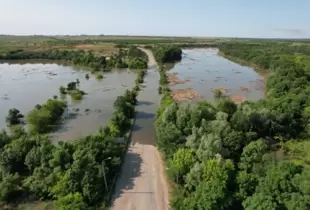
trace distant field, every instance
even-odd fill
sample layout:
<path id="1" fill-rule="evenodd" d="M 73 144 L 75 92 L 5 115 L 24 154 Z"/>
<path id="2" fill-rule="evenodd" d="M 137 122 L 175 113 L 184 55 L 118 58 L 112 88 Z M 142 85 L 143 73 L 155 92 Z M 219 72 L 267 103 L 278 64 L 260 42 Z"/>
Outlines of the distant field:
<path id="1" fill-rule="evenodd" d="M 123 46 L 130 44 L 138 45 L 161 44 L 177 44 L 184 45 L 211 44 L 215 44 L 224 41 L 228 41 L 228 39 L 215 38 L 187 37 L 163 37 L 141 36 L 71 36 L 22 36 L 0 35 L 0 54 L 13 50 L 21 49 L 29 51 L 36 51 L 52 49 L 69 50 L 83 50 L 92 51 L 97 54 L 102 55 L 109 55 L 112 53 L 117 51 L 118 47 Z"/>
<path id="2" fill-rule="evenodd" d="M 112 53 L 117 51 L 118 47 L 125 46 L 129 44 L 140 45 L 140 46 L 156 44 L 177 44 L 182 47 L 211 46 L 216 46 L 221 43 L 231 41 L 235 42 L 262 43 L 274 42 L 285 43 L 291 43 L 295 45 L 310 43 L 310 40 L 297 40 L 275 39 L 262 39 L 240 38 L 227 38 L 205 37 L 176 37 L 154 36 L 134 36 L 104 35 L 92 36 L 88 35 L 72 36 L 42 36 L 40 35 L 26 36 L 0 35 L 0 54 L 13 50 L 21 49 L 29 51 L 36 51 L 52 49 L 69 50 L 83 50 L 92 51 L 97 54 L 102 55 L 109 55 Z"/>
<path id="3" fill-rule="evenodd" d="M 197 43 L 212 42 L 216 42 L 230 39 L 218 38 L 212 38 L 190 37 L 169 37 L 135 36 L 18 36 L 0 35 L 0 44 L 8 44 L 15 45 L 26 44 L 31 45 L 38 44 L 42 45 L 43 44 L 48 44 L 55 43 L 53 44 L 62 43 L 91 43 L 95 44 L 100 43 L 104 43 L 125 44 L 125 43 L 132 44 L 144 44 L 167 43 Z"/>

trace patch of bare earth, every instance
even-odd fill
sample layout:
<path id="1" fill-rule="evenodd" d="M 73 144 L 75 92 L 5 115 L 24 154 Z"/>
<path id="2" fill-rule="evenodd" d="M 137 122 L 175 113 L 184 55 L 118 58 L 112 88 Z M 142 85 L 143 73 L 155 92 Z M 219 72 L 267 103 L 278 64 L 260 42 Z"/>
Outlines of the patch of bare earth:
<path id="1" fill-rule="evenodd" d="M 186 102 L 192 101 L 192 100 L 201 98 L 201 96 L 194 90 L 190 88 L 186 88 L 188 89 L 182 89 L 172 90 L 172 96 L 174 100 L 174 101 L 179 102 Z"/>
<path id="2" fill-rule="evenodd" d="M 229 99 L 238 104 L 246 101 L 246 98 L 244 96 L 236 95 L 233 95 L 229 96 Z"/>
<path id="3" fill-rule="evenodd" d="M 111 55 L 113 53 L 117 52 L 117 48 L 114 47 L 114 45 L 106 44 L 94 45 L 96 44 L 76 44 L 78 45 L 74 45 L 73 48 L 78 49 L 80 49 L 88 51 L 93 51 L 99 54 L 100 55 L 104 56 Z"/>
<path id="4" fill-rule="evenodd" d="M 183 84 L 187 83 L 191 81 L 190 79 L 180 80 L 177 75 L 179 74 L 177 73 L 167 73 L 166 76 L 167 74 L 167 78 L 168 80 L 170 85 Z"/>

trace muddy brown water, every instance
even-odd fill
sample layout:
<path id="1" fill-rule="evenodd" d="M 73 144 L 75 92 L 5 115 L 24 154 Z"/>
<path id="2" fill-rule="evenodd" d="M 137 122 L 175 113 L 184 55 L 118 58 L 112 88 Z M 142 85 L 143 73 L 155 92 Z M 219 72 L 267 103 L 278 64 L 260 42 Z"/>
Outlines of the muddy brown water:
<path id="1" fill-rule="evenodd" d="M 65 86 L 70 82 L 79 79 L 80 83 L 79 88 L 87 93 L 81 101 L 72 101 L 70 96 L 66 97 L 69 113 L 75 113 L 74 119 L 66 119 L 62 125 L 52 134 L 54 140 L 68 140 L 75 139 L 93 133 L 101 126 L 105 124 L 114 112 L 113 104 L 117 96 L 122 95 L 126 89 L 130 89 L 134 86 L 136 77 L 135 71 L 123 70 L 117 70 L 103 74 L 105 78 L 98 80 L 88 72 L 69 66 L 47 63 L 31 63 L 21 64 L 1 63 L 0 68 L 0 129 L 6 128 L 5 118 L 10 108 L 18 108 L 24 115 L 33 109 L 35 105 L 44 103 L 48 98 L 52 98 L 55 95 L 59 96 L 59 86 Z M 85 74 L 89 73 L 91 79 L 85 80 Z M 91 111 L 84 112 L 87 108 Z M 79 108 L 79 111 L 74 111 Z"/>
<path id="2" fill-rule="evenodd" d="M 175 64 L 168 73 L 177 73 L 178 78 L 181 80 L 190 80 L 184 84 L 178 84 L 170 86 L 172 90 L 191 88 L 198 92 L 201 97 L 199 100 L 207 100 L 213 103 L 216 101 L 213 90 L 221 87 L 229 90 L 223 95 L 228 97 L 234 95 L 238 95 L 244 97 L 248 100 L 258 100 L 264 98 L 264 84 L 263 77 L 251 68 L 246 66 L 242 66 L 218 55 L 218 49 L 207 49 L 198 48 L 194 49 L 183 49 L 183 57 L 181 62 Z M 242 88 L 247 88 L 247 92 Z"/>

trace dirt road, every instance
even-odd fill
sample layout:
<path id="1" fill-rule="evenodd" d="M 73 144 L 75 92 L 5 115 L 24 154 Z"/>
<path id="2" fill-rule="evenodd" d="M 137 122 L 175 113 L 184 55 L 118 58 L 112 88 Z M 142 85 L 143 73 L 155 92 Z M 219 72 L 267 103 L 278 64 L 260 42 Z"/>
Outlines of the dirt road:
<path id="1" fill-rule="evenodd" d="M 156 69 L 156 63 L 153 54 L 148 49 L 140 49 L 147 53 L 149 58 L 149 68 L 145 77 L 146 87 L 141 90 L 138 96 L 137 116 L 134 126 L 130 145 L 122 167 L 122 174 L 117 183 L 113 199 L 112 210 L 168 210 L 168 193 L 167 184 L 165 178 L 165 172 L 160 155 L 155 145 L 156 136 L 155 127 L 155 118 L 156 110 L 159 106 L 160 98 L 157 92 L 158 89 L 159 75 Z"/>
<path id="2" fill-rule="evenodd" d="M 154 56 L 151 50 L 143 48 L 138 48 L 143 51 L 147 54 L 148 58 L 148 68 L 151 69 L 157 67 L 157 64 Z"/>

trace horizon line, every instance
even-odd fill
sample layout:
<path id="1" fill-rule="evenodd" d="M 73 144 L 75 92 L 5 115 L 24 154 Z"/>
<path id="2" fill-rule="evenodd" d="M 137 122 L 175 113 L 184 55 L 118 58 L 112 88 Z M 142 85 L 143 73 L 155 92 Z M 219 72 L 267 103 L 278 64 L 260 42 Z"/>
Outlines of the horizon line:
<path id="1" fill-rule="evenodd" d="M 26 37 L 36 36 L 47 37 L 59 37 L 63 36 L 68 37 L 88 37 L 86 36 L 93 37 L 135 37 L 164 38 L 184 38 L 205 39 L 274 39 L 295 40 L 310 40 L 310 37 L 306 38 L 297 38 L 277 37 L 241 37 L 243 36 L 238 37 L 215 36 L 183 36 L 163 35 L 140 35 L 110 34 L 77 34 L 73 35 L 65 34 L 52 34 L 48 35 L 40 34 L 25 34 L 21 35 L 17 34 L 0 34 L 0 36 L 5 36 Z"/>

